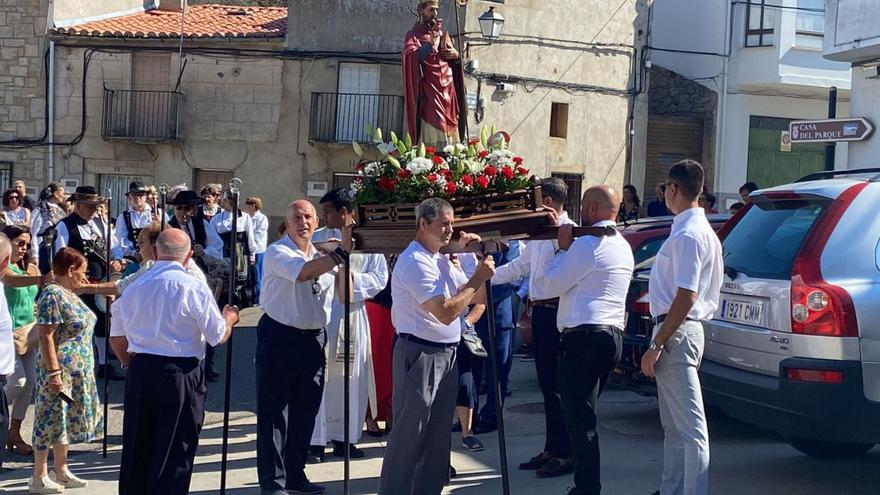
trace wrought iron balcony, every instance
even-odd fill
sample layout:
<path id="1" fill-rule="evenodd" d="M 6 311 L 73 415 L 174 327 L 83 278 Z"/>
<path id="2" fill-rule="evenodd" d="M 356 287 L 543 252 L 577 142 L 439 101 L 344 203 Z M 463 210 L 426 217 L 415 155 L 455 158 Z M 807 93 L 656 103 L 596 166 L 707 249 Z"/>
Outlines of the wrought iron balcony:
<path id="1" fill-rule="evenodd" d="M 178 124 L 177 119 L 180 93 L 176 91 L 122 90 L 109 89 L 105 87 L 104 92 L 102 128 L 102 138 L 110 140 L 122 140 L 140 142 L 162 142 L 178 140 Z"/>
<path id="2" fill-rule="evenodd" d="M 369 142 L 371 137 L 367 135 L 366 128 L 381 128 L 387 137 L 389 130 L 403 136 L 404 124 L 404 110 L 403 97 L 396 95 L 388 95 L 312 92 L 309 133 L 309 140 L 313 142 L 332 143 Z"/>

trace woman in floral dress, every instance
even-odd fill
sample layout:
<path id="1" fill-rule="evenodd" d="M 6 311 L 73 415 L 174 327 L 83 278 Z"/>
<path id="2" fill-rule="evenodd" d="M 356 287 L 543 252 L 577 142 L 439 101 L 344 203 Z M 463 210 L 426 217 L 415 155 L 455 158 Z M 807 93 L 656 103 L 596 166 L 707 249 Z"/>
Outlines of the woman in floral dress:
<path id="1" fill-rule="evenodd" d="M 99 436 L 103 426 L 94 371 L 94 360 L 91 344 L 96 317 L 73 292 L 86 283 L 86 260 L 78 251 L 65 247 L 55 255 L 53 266 L 55 282 L 47 285 L 37 300 L 37 327 L 40 333 L 40 355 L 37 371 L 33 446 L 35 450 L 34 474 L 29 483 L 30 493 L 61 493 L 64 488 L 78 488 L 88 486 L 87 482 L 73 475 L 66 464 L 69 444 L 90 442 Z M 48 473 L 48 455 L 50 446 L 54 453 L 54 472 Z M 73 400 L 69 403 L 62 400 L 62 393 Z"/>

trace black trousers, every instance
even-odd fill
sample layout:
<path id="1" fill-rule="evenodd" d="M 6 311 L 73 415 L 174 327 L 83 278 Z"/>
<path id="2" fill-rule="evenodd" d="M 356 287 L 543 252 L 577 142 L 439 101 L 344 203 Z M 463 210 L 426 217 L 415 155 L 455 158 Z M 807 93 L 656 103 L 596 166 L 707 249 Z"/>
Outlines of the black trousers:
<path id="1" fill-rule="evenodd" d="M 306 479 L 304 468 L 317 413 L 321 402 L 324 385 L 325 358 L 324 347 L 326 338 L 324 333 L 307 334 L 280 323 L 264 314 L 257 326 L 256 373 L 257 399 L 257 465 L 260 488 L 265 491 L 290 489 Z"/>
<path id="2" fill-rule="evenodd" d="M 533 344 L 538 382 L 544 399 L 546 437 L 544 451 L 558 458 L 567 459 L 571 457 L 572 451 L 569 437 L 563 417 L 559 390 L 557 384 L 560 336 L 557 326 L 557 309 L 540 306 L 534 306 L 532 312 Z"/>
<path id="3" fill-rule="evenodd" d="M 601 490 L 600 475 L 600 455 L 596 409 L 597 400 L 611 372 L 619 360 L 622 352 L 622 334 L 618 331 L 601 331 L 585 325 L 573 331 L 569 330 L 563 333 L 560 345 L 559 370 L 558 382 L 561 395 L 563 412 L 573 451 L 575 491 L 571 493 L 578 495 L 599 495 Z"/>
<path id="4" fill-rule="evenodd" d="M 178 358 L 137 353 L 131 360 L 125 387 L 123 430 L 123 450 L 120 468 L 119 495 L 184 495 L 188 493 L 199 436 L 204 420 L 204 407 L 207 391 L 204 375 L 197 358 Z"/>

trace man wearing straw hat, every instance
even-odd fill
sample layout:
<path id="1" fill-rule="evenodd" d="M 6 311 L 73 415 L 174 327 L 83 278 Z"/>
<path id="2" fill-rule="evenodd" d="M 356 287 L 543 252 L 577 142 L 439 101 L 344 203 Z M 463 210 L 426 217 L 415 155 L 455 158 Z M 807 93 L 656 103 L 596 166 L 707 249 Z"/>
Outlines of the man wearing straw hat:
<path id="1" fill-rule="evenodd" d="M 113 273 L 122 272 L 123 264 L 117 259 L 107 260 L 107 225 L 96 217 L 97 208 L 106 201 L 93 186 L 79 186 L 69 198 L 74 205 L 74 211 L 60 222 L 57 227 L 57 234 L 54 247 L 55 252 L 65 247 L 70 247 L 82 253 L 87 261 L 87 276 L 90 282 L 99 282 L 106 278 L 108 269 Z M 104 366 L 107 362 L 105 342 L 106 312 L 99 307 L 94 294 L 81 294 L 80 299 L 96 314 L 95 337 L 99 369 L 98 376 L 104 378 Z M 107 368 L 107 378 L 114 380 L 123 380 L 124 376 L 110 364 Z M 116 247 L 115 236 L 110 235 L 111 251 Z"/>

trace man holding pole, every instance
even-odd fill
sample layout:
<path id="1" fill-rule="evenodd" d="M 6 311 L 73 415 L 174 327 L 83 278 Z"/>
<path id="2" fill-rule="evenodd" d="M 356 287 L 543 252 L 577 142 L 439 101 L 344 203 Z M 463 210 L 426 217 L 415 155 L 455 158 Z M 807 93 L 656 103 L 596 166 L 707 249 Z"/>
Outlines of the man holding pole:
<path id="1" fill-rule="evenodd" d="M 340 247 L 325 256 L 318 252 L 311 240 L 318 223 L 318 215 L 313 205 L 304 199 L 290 203 L 287 211 L 285 236 L 268 247 L 266 255 L 261 306 L 265 312 L 257 327 L 256 372 L 257 398 L 257 467 L 259 483 L 263 494 L 275 495 L 323 493 L 324 487 L 308 482 L 304 470 L 311 436 L 324 387 L 326 327 L 330 321 L 335 271 L 349 254 Z M 343 229 L 342 246 L 351 246 L 351 227 Z"/>
<path id="2" fill-rule="evenodd" d="M 194 458 L 203 421 L 207 388 L 204 372 L 199 364 L 205 354 L 206 344 L 216 346 L 226 342 L 239 318 L 237 307 L 227 305 L 221 314 L 208 287 L 186 271 L 185 267 L 192 254 L 189 236 L 177 229 L 169 229 L 158 236 L 156 248 L 158 258 L 155 264 L 111 306 L 112 315 L 111 344 L 115 353 L 129 368 L 124 404 L 123 445 L 119 484 L 119 495 L 188 494 Z"/>
<path id="3" fill-rule="evenodd" d="M 485 305 L 485 283 L 494 274 L 494 259 L 490 256 L 485 257 L 470 279 L 446 256 L 439 253 L 440 249 L 449 244 L 453 234 L 453 208 L 445 200 L 433 198 L 422 202 L 416 210 L 417 228 L 416 238 L 399 257 L 392 275 L 392 320 L 398 335 L 393 354 L 393 428 L 384 457 L 379 490 L 379 495 L 438 495 L 449 476 L 450 446 L 449 432 L 453 417 L 458 384 L 456 353 L 464 325 L 462 317 L 470 305 L 478 305 L 465 317 L 471 325 L 481 316 Z M 460 232 L 459 243 L 462 248 L 472 241 L 479 241 L 479 236 Z"/>

